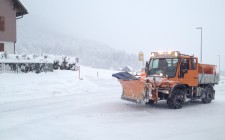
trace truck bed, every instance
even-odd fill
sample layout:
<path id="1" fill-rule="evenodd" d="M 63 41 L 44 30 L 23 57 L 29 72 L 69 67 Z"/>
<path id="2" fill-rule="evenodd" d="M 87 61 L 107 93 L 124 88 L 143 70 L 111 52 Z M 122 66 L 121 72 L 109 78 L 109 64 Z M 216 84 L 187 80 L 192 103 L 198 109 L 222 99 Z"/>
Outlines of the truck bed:
<path id="1" fill-rule="evenodd" d="M 199 64 L 198 69 L 198 80 L 199 84 L 217 84 L 219 81 L 219 76 L 216 72 L 216 67 L 215 65 L 203 64 Z"/>
<path id="2" fill-rule="evenodd" d="M 219 80 L 219 75 L 207 74 L 198 74 L 198 80 L 199 84 L 218 84 Z"/>

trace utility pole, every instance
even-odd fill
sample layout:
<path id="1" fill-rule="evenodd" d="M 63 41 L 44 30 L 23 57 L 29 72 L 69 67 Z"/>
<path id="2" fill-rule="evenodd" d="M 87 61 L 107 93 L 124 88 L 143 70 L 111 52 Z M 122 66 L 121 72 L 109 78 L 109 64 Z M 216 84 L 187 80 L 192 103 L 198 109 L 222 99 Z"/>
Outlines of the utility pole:
<path id="1" fill-rule="evenodd" d="M 200 54 L 200 59 L 202 64 L 202 27 L 198 27 L 195 29 L 200 29 L 201 31 L 201 43 Z"/>

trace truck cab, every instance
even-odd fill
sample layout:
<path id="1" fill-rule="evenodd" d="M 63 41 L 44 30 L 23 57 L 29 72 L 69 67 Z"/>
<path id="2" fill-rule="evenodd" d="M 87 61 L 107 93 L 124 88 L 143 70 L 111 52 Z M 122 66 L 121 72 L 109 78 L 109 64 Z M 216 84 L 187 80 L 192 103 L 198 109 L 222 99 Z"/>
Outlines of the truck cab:
<path id="1" fill-rule="evenodd" d="M 149 62 L 146 63 L 146 72 L 147 76 L 151 77 L 152 76 L 158 76 L 165 77 L 170 80 L 175 82 L 176 83 L 177 82 L 188 85 L 189 86 L 197 86 L 198 84 L 198 58 L 193 56 L 183 55 L 179 53 L 181 52 L 175 51 L 173 52 L 166 52 L 162 53 L 154 52 L 152 53 Z"/>

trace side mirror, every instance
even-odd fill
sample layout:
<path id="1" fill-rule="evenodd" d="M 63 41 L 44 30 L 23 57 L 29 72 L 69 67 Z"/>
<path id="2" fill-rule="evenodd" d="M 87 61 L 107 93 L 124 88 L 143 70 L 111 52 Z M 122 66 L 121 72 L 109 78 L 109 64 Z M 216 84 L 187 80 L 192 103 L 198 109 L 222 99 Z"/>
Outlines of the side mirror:
<path id="1" fill-rule="evenodd" d="M 149 63 L 150 62 L 146 61 L 145 71 L 148 76 L 149 73 Z"/>
<path id="2" fill-rule="evenodd" d="M 183 69 L 183 73 L 187 73 L 189 71 L 187 69 Z"/>
<path id="3" fill-rule="evenodd" d="M 189 71 L 185 68 L 181 66 L 180 69 L 180 73 L 179 77 L 182 78 L 185 76 L 183 75 Z"/>

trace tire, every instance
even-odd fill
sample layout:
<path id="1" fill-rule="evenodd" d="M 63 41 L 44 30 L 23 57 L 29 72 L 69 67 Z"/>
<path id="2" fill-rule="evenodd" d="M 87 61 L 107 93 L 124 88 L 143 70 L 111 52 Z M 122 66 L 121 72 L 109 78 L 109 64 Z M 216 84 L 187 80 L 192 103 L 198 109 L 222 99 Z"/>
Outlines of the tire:
<path id="1" fill-rule="evenodd" d="M 202 100 L 202 103 L 207 104 L 207 103 L 211 103 L 211 102 L 213 98 L 213 93 L 211 88 L 206 88 L 206 89 L 203 94 L 202 96 L 203 96 L 201 100 Z"/>
<path id="2" fill-rule="evenodd" d="M 155 103 L 155 101 L 149 99 L 149 101 L 145 103 L 147 104 L 145 105 L 151 105 Z"/>
<path id="3" fill-rule="evenodd" d="M 171 95 L 167 100 L 167 104 L 170 109 L 178 109 L 182 108 L 183 105 L 185 100 L 185 94 L 182 90 L 176 89 L 174 89 L 171 94 Z"/>
<path id="4" fill-rule="evenodd" d="M 207 87 L 207 91 L 208 89 L 209 91 L 210 92 L 212 96 L 211 95 L 213 101 L 215 98 L 215 93 L 214 89 L 212 85 L 211 85 Z"/>

